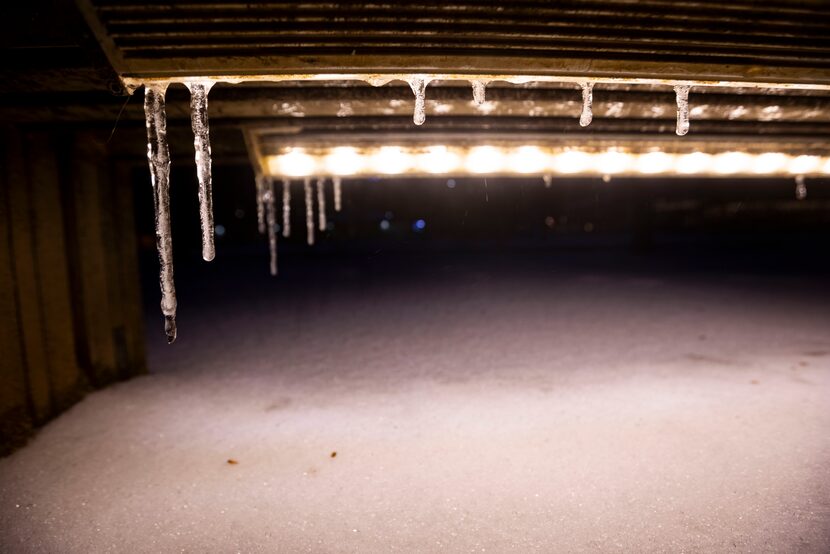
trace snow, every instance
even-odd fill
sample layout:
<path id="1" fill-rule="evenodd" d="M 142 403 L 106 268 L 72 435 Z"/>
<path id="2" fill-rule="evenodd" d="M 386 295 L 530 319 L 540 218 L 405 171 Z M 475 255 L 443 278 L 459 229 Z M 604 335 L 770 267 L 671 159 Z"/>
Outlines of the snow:
<path id="1" fill-rule="evenodd" d="M 165 320 L 164 328 L 168 343 L 173 343 L 177 337 L 176 318 L 177 301 L 174 279 L 173 254 L 170 215 L 170 158 L 167 137 L 167 120 L 165 102 L 166 86 L 146 86 L 144 105 L 148 142 L 147 156 L 150 169 L 154 204 L 156 240 L 160 267 L 159 280 L 162 296 L 160 304 Z"/>
<path id="2" fill-rule="evenodd" d="M 191 120 L 194 137 L 195 158 L 199 188 L 200 219 L 202 236 L 202 255 L 204 260 L 209 261 L 215 259 L 214 229 L 214 223 L 212 202 L 211 151 L 209 136 L 208 109 L 208 95 L 213 82 L 193 82 L 186 84 L 191 94 Z"/>
<path id="3" fill-rule="evenodd" d="M 244 279 L 234 272 L 224 280 L 204 280 L 206 302 L 188 301 L 187 335 L 172 349 L 148 332 L 150 375 L 96 392 L 47 426 L 28 446 L 0 462 L 0 550 L 8 552 L 429 552 L 602 552 L 830 552 L 830 301 L 819 277 L 807 282 L 784 276 L 756 276 L 727 271 L 692 276 L 655 271 L 611 271 L 546 255 L 471 261 L 456 255 L 434 262 L 415 256 L 361 258 L 351 263 L 322 260 L 305 270 L 293 262 L 271 287 L 252 261 L 247 287 L 227 287 Z"/>
<path id="4" fill-rule="evenodd" d="M 592 93 L 593 83 L 589 82 L 580 83 L 582 94 L 582 109 L 579 122 L 580 126 L 585 127 L 589 125 L 592 121 L 593 116 L 592 111 Z"/>

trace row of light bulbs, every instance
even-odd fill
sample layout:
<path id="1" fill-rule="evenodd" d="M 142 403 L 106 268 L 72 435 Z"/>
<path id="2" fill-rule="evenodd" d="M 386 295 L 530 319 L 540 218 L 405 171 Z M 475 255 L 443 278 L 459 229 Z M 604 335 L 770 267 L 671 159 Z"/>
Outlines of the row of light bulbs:
<path id="1" fill-rule="evenodd" d="M 602 151 L 564 150 L 528 145 L 513 147 L 481 146 L 468 147 L 435 145 L 416 147 L 385 146 L 376 148 L 360 148 L 341 146 L 310 151 L 303 148 L 291 148 L 281 154 L 267 157 L 267 162 L 271 175 L 279 177 L 381 175 L 504 174 L 508 175 L 547 174 L 644 175 L 672 174 L 679 175 L 830 175 L 830 157 L 811 155 L 793 155 L 772 152 L 757 154 L 734 151 L 715 154 L 695 153 L 676 154 L 659 151 L 636 153 L 613 150 Z"/>

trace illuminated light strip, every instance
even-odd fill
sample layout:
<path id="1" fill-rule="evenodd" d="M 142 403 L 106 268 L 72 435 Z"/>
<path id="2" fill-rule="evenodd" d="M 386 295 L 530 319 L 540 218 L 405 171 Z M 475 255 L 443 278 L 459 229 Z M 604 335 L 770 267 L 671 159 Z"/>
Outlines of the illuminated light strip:
<path id="1" fill-rule="evenodd" d="M 774 152 L 756 154 L 734 151 L 711 154 L 698 152 L 674 153 L 661 151 L 639 152 L 625 152 L 620 150 L 592 151 L 524 145 L 513 147 L 482 145 L 468 147 L 439 145 L 423 146 L 399 146 L 367 147 L 340 146 L 328 148 L 288 148 L 282 154 L 267 156 L 265 162 L 272 177 L 335 176 L 362 176 L 497 175 L 624 175 L 637 176 L 670 175 L 743 176 L 830 175 L 830 156 L 792 155 Z"/>

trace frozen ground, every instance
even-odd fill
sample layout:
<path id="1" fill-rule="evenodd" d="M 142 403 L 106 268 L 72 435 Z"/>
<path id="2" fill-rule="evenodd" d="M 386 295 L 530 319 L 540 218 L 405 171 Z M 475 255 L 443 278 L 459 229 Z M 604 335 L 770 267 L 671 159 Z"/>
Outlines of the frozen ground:
<path id="1" fill-rule="evenodd" d="M 0 550 L 7 552 L 531 552 L 830 552 L 830 300 L 825 279 L 712 268 L 698 272 L 652 269 L 647 262 L 625 269 L 536 258 L 390 260 L 381 254 L 364 262 L 313 259 L 300 269 L 284 261 L 282 283 L 269 282 L 264 255 L 252 275 L 205 268 L 201 282 L 180 286 L 179 342 L 168 348 L 155 309 L 147 329 L 151 374 L 96 393 L 44 428 L 28 446 L 0 462 Z"/>

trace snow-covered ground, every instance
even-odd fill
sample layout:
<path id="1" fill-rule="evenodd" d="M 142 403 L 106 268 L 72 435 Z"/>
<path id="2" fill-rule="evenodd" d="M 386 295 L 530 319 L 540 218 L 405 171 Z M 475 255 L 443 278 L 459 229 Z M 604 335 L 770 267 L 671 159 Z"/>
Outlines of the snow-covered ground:
<path id="1" fill-rule="evenodd" d="M 287 261 L 280 281 L 267 281 L 267 261 L 254 281 L 234 281 L 233 275 L 180 289 L 178 343 L 168 347 L 155 309 L 147 323 L 150 374 L 93 394 L 42 430 L 28 446 L 0 462 L 0 549 L 4 552 L 529 552 L 830 552 L 830 297 L 820 279 L 721 271 L 703 272 L 592 269 L 530 258 L 520 266 L 505 260 L 406 262 L 384 274 L 382 254 L 363 266 L 322 261 L 306 275 L 292 277 Z"/>

